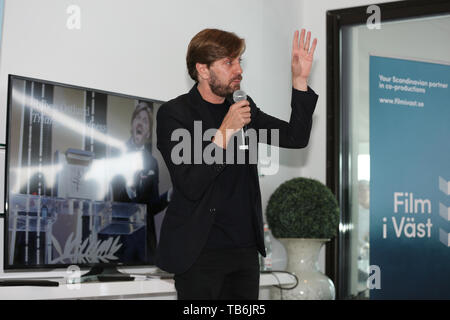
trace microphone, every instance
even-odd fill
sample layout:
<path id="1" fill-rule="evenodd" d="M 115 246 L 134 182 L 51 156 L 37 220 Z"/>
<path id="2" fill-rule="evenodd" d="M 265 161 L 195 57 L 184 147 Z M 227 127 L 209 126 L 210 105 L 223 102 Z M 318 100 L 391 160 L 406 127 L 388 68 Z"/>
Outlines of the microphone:
<path id="1" fill-rule="evenodd" d="M 247 98 L 247 94 L 242 90 L 237 90 L 233 92 L 233 101 L 236 103 L 240 101 L 248 99 Z M 239 149 L 243 150 L 247 150 L 248 149 L 248 145 L 246 144 L 246 140 L 244 134 L 244 129 L 245 131 L 247 126 L 245 125 L 241 130 L 242 143 L 239 147 Z"/>
<path id="2" fill-rule="evenodd" d="M 233 99 L 235 103 L 240 102 L 238 101 L 246 100 L 247 98 L 247 94 L 242 90 L 237 90 L 233 92 Z"/>

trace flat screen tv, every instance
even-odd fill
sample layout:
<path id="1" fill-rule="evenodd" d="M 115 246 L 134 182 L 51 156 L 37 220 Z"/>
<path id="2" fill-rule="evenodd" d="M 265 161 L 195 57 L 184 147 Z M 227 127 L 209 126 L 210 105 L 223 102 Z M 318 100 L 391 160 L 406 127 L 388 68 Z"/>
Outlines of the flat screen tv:
<path id="1" fill-rule="evenodd" d="M 7 126 L 5 176 L 5 214 L 4 269 L 52 268 L 73 266 L 100 268 L 122 266 L 141 266 L 154 265 L 154 256 L 159 230 L 171 188 L 169 174 L 156 145 L 155 122 L 159 101 L 19 76 L 9 74 L 8 85 Z"/>

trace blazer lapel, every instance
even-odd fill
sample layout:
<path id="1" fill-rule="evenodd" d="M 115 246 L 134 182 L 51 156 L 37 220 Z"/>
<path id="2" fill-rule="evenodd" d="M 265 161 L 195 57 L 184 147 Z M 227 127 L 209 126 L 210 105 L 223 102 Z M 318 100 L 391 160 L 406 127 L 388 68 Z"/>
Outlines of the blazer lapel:
<path id="1" fill-rule="evenodd" d="M 197 82 L 189 92 L 189 97 L 190 105 L 193 111 L 194 121 L 202 121 L 202 130 L 204 131 L 208 129 L 217 127 L 214 122 L 213 117 L 211 113 L 210 108 L 201 96 L 197 88 Z"/>

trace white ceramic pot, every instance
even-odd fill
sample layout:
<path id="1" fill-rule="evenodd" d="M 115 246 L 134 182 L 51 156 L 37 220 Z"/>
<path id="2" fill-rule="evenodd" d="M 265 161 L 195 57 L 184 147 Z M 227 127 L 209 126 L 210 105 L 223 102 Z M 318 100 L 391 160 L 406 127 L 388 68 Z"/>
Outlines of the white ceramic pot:
<path id="1" fill-rule="evenodd" d="M 289 290 L 282 290 L 282 298 L 288 300 L 335 300 L 335 288 L 333 282 L 324 274 L 319 269 L 319 265 L 318 260 L 321 247 L 329 240 L 327 239 L 307 239 L 285 238 L 279 239 L 287 250 L 288 258 L 288 262 L 286 270 L 295 274 L 298 278 L 299 282 L 296 288 Z M 271 293 L 272 299 L 281 299 L 280 290 L 276 288 L 272 288 Z"/>

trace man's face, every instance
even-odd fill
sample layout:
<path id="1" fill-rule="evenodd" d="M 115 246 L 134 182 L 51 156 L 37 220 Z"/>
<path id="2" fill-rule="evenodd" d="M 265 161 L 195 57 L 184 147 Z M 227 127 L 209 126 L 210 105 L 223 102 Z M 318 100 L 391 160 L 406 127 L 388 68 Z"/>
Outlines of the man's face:
<path id="1" fill-rule="evenodd" d="M 212 92 L 216 95 L 221 97 L 225 97 L 235 91 L 240 89 L 240 83 L 242 79 L 242 74 L 243 72 L 240 63 L 242 58 L 238 57 L 234 59 L 228 58 L 224 58 L 216 61 L 209 67 L 210 77 L 208 83 L 210 87 Z"/>
<path id="2" fill-rule="evenodd" d="M 136 146 L 140 146 L 144 145 L 147 139 L 149 139 L 150 135 L 150 130 L 148 114 L 145 110 L 141 110 L 134 119 L 132 123 L 132 135 L 134 142 Z"/>

